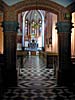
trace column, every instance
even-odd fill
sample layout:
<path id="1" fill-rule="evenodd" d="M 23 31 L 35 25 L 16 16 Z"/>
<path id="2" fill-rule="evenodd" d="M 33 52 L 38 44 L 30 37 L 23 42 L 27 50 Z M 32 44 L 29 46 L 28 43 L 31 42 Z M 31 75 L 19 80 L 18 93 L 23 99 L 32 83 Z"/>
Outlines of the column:
<path id="1" fill-rule="evenodd" d="M 71 57 L 71 33 L 72 23 L 70 22 L 58 22 L 56 25 L 56 26 L 58 33 L 58 42 L 59 48 L 58 46 L 59 50 L 59 66 L 57 72 L 57 81 L 58 85 L 67 85 L 67 86 L 72 84 L 72 72 Z"/>
<path id="2" fill-rule="evenodd" d="M 5 61 L 5 66 L 4 71 L 5 69 L 4 74 L 4 82 L 6 83 L 3 83 L 7 86 L 13 86 L 17 85 L 17 77 L 16 62 L 16 38 L 18 26 L 18 23 L 15 21 L 4 21 L 3 24 L 4 38 L 4 47 Z"/>

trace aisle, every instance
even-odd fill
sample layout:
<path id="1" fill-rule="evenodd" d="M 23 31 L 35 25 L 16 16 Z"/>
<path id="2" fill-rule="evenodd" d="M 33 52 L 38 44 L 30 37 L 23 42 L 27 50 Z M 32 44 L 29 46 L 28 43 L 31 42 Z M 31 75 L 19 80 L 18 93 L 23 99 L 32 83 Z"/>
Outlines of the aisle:
<path id="1" fill-rule="evenodd" d="M 52 85 L 52 87 L 56 85 L 56 79 L 54 78 L 53 69 L 48 69 L 46 66 L 45 61 L 44 63 L 43 59 L 39 58 L 39 56 L 30 56 L 26 62 L 25 62 L 23 66 L 20 70 L 19 81 L 19 86 L 22 88 L 36 88 L 34 89 L 40 88 L 38 89 L 44 88 L 42 89 L 47 88 L 51 87 L 49 88 L 51 88 Z"/>
<path id="2" fill-rule="evenodd" d="M 62 87 L 57 86 L 56 81 L 55 77 L 54 79 L 53 69 L 50 69 L 46 68 L 46 64 L 43 61 L 43 59 L 41 59 L 37 56 L 30 56 L 27 60 L 26 62 L 24 58 L 23 62 L 23 66 L 20 65 L 20 57 L 17 61 L 17 65 L 22 68 L 20 68 L 20 72 L 18 78 L 18 86 L 16 87 L 12 87 L 7 89 L 4 94 L 2 100 L 75 100 L 75 96 L 72 91 L 71 91 L 66 87 L 62 86 Z"/>

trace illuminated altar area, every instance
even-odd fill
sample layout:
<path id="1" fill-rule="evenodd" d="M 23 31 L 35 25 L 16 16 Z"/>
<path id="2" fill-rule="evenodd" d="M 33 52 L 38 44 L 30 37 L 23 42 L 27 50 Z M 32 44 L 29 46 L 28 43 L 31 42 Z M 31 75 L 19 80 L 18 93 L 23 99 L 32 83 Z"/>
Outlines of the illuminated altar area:
<path id="1" fill-rule="evenodd" d="M 42 46 L 44 46 L 44 21 L 42 15 L 39 10 L 32 10 L 24 12 L 23 12 L 18 15 L 18 19 L 20 27 L 19 25 L 18 36 L 17 42 L 18 42 L 17 46 L 20 47 L 20 51 L 23 46 L 24 48 L 24 50 L 35 51 L 42 50 Z"/>
<path id="2" fill-rule="evenodd" d="M 43 50 L 44 47 L 45 49 L 45 51 L 58 53 L 58 43 L 57 32 L 55 28 L 57 26 L 55 25 L 57 21 L 57 15 L 43 10 L 28 10 L 30 11 L 26 11 L 18 14 L 18 19 L 19 27 L 17 37 L 17 50 L 22 50 L 22 48 L 25 50 L 34 51 L 38 51 Z M 34 43 L 32 42 L 34 39 Z"/>

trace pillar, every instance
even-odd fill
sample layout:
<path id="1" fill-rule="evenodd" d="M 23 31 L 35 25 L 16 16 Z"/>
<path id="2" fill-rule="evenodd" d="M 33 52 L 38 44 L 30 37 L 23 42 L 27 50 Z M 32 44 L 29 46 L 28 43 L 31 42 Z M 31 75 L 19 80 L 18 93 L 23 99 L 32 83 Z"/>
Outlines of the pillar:
<path id="1" fill-rule="evenodd" d="M 18 25 L 19 24 L 15 21 L 4 21 L 3 24 L 4 38 L 4 48 L 5 60 L 4 75 L 4 86 L 13 86 L 17 85 L 17 77 L 16 62 L 16 37 Z"/>
<path id="2" fill-rule="evenodd" d="M 72 23 L 70 22 L 58 22 L 56 25 L 57 30 L 58 34 L 58 42 L 59 48 L 58 46 L 59 50 L 59 65 L 57 73 L 57 84 L 60 85 L 67 85 L 68 86 L 69 84 L 69 87 L 72 83 L 72 72 L 71 57 L 71 33 Z"/>

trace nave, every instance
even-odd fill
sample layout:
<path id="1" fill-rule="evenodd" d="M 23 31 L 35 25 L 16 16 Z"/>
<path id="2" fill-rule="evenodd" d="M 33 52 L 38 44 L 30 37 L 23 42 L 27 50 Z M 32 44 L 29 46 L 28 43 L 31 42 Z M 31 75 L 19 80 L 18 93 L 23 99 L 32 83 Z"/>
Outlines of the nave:
<path id="1" fill-rule="evenodd" d="M 57 87 L 56 77 L 54 75 L 54 70 L 52 67 L 51 69 L 46 67 L 46 63 L 38 56 L 29 56 L 26 61 L 25 57 L 23 60 L 23 64 L 21 66 L 21 61 L 20 57 L 18 58 L 17 59 L 17 69 L 18 83 L 17 87 L 11 87 L 5 90 L 4 94 L 3 95 L 2 100 L 75 100 L 75 96 L 73 92 L 68 88 L 63 86 L 62 87 L 58 86 Z"/>

